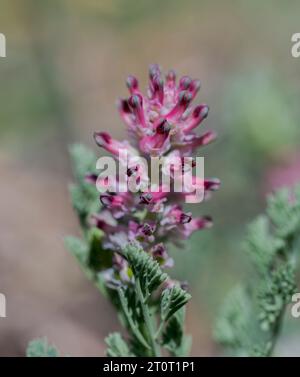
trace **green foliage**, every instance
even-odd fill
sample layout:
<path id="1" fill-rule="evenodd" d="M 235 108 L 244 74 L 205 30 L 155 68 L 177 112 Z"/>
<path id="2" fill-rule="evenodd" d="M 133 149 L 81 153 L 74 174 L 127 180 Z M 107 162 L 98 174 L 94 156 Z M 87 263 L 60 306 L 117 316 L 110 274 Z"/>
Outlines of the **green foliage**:
<path id="1" fill-rule="evenodd" d="M 172 356 L 179 357 L 184 357 L 189 355 L 192 340 L 190 336 L 185 335 L 184 330 L 185 312 L 185 308 L 183 307 L 177 311 L 170 319 L 167 324 L 163 332 L 162 337 L 162 343 L 165 349 L 169 351 Z"/>
<path id="2" fill-rule="evenodd" d="M 141 288 L 147 297 L 150 294 L 162 283 L 168 278 L 167 274 L 162 272 L 159 263 L 152 258 L 149 254 L 145 253 L 142 249 L 137 246 L 133 245 L 129 245 L 124 248 L 123 252 L 130 265 L 134 275 L 134 277 L 140 279 Z"/>
<path id="3" fill-rule="evenodd" d="M 72 204 L 77 213 L 84 231 L 87 227 L 87 218 L 93 213 L 97 212 L 100 206 L 99 197 L 97 190 L 94 186 L 86 182 L 85 181 L 85 177 L 88 173 L 92 174 L 96 172 L 96 157 L 92 151 L 79 144 L 75 144 L 70 148 L 70 152 L 75 180 L 77 183 L 70 186 L 70 191 Z"/>
<path id="4" fill-rule="evenodd" d="M 188 302 L 191 297 L 187 292 L 182 289 L 177 285 L 174 285 L 173 287 L 169 289 L 165 289 L 162 293 L 161 300 L 161 316 L 162 320 L 166 321 L 175 313 L 184 306 Z"/>
<path id="5" fill-rule="evenodd" d="M 69 236 L 65 238 L 65 243 L 66 247 L 77 259 L 81 265 L 87 265 L 88 257 L 88 245 L 82 240 L 78 238 L 71 236 Z"/>
<path id="6" fill-rule="evenodd" d="M 100 271 L 111 266 L 112 262 L 112 253 L 109 251 L 102 248 L 101 239 L 104 233 L 99 229 L 95 228 L 91 228 L 88 233 L 88 240 L 89 248 L 88 261 L 87 261 L 89 268 L 93 271 Z"/>
<path id="7" fill-rule="evenodd" d="M 260 73 L 250 73 L 241 77 L 235 76 L 226 89 L 226 98 L 224 102 L 225 123 L 232 132 L 233 143 L 238 144 L 239 153 L 246 154 L 248 158 L 253 160 L 253 156 L 260 158 L 261 163 L 265 157 L 273 156 L 284 145 L 286 148 L 291 147 L 297 147 L 299 136 L 299 130 L 297 118 L 297 108 L 292 93 L 286 92 L 286 85 L 269 73 L 261 71 Z"/>
<path id="8" fill-rule="evenodd" d="M 27 347 L 26 354 L 27 357 L 59 357 L 59 352 L 55 346 L 49 344 L 46 338 L 39 338 L 41 339 L 37 339 L 30 341 Z"/>
<path id="9" fill-rule="evenodd" d="M 291 237 L 295 236 L 300 229 L 300 186 L 297 186 L 293 193 L 294 198 L 291 197 L 291 194 L 288 189 L 284 189 L 280 191 L 274 196 L 270 196 L 268 200 L 268 206 L 267 213 L 275 227 L 275 231 L 278 236 L 287 240 Z"/>
<path id="10" fill-rule="evenodd" d="M 124 290 L 126 289 L 120 287 L 118 290 L 119 297 L 124 314 L 128 324 L 128 326 L 132 334 L 141 345 L 147 349 L 151 349 L 150 345 L 148 343 L 141 332 L 139 328 L 139 321 L 136 319 L 140 319 L 140 315 L 138 317 L 135 309 L 137 308 L 133 305 L 130 305 L 126 296 L 126 293 L 128 293 L 128 289 Z"/>
<path id="11" fill-rule="evenodd" d="M 293 266 L 286 264 L 285 265 L 279 266 L 278 269 L 270 273 L 270 278 L 266 280 L 258 294 L 259 308 L 259 319 L 261 324 L 261 328 L 265 331 L 269 331 L 276 325 L 282 314 L 286 306 L 291 300 L 292 295 L 296 292 L 295 272 Z"/>
<path id="12" fill-rule="evenodd" d="M 125 288 L 120 287 L 118 291 L 123 311 L 128 324 L 129 331 L 133 337 L 131 347 L 137 355 L 160 356 L 160 344 L 173 355 L 186 355 L 189 349 L 190 338 L 184 336 L 184 312 L 183 307 L 187 303 L 191 296 L 177 285 L 159 292 L 158 288 L 169 278 L 167 274 L 162 272 L 161 268 L 155 260 L 138 246 L 134 244 L 129 244 L 123 250 L 123 254 L 126 258 L 132 271 L 135 282 L 133 286 Z M 160 322 L 156 330 L 157 324 L 155 316 L 160 313 Z M 158 300 L 153 297 L 158 292 L 161 298 Z"/>
<path id="13" fill-rule="evenodd" d="M 279 251 L 283 249 L 285 244 L 283 240 L 274 236 L 270 234 L 270 225 L 267 216 L 260 216 L 249 225 L 248 230 L 248 234 L 246 238 L 246 243 L 245 248 L 253 262 L 258 271 L 263 274 L 271 268 L 273 262 L 276 255 Z"/>
<path id="14" fill-rule="evenodd" d="M 292 193 L 285 189 L 268 198 L 267 216 L 259 216 L 248 228 L 248 233 L 246 239 L 245 248 L 252 260 L 254 268 L 253 275 L 246 285 L 238 288 L 226 299 L 215 328 L 215 339 L 235 354 L 267 356 L 272 354 L 280 331 L 286 307 L 296 289 L 296 282 L 295 275 L 297 246 L 299 242 L 300 210 L 300 191 L 297 187 Z"/>
<path id="15" fill-rule="evenodd" d="M 105 341 L 108 347 L 107 350 L 107 356 L 110 357 L 129 357 L 134 355 L 130 352 L 130 351 L 126 343 L 120 334 L 115 332 L 106 337 Z"/>

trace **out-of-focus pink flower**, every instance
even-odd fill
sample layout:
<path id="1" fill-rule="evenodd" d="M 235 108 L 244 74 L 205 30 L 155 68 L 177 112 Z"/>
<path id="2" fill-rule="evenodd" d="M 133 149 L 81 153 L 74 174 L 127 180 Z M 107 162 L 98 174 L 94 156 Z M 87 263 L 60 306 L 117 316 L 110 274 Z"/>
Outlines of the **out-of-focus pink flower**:
<path id="1" fill-rule="evenodd" d="M 285 187 L 292 187 L 300 183 L 300 153 L 297 152 L 286 154 L 281 156 L 280 163 L 272 166 L 266 171 L 264 183 L 263 188 L 263 195 L 267 194 L 275 190 Z"/>

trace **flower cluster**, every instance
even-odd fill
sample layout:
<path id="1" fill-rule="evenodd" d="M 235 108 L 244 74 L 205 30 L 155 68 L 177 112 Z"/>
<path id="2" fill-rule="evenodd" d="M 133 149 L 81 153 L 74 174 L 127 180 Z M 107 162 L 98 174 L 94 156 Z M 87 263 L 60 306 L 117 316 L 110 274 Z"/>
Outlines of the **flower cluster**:
<path id="1" fill-rule="evenodd" d="M 209 108 L 205 103 L 192 107 L 191 103 L 200 88 L 200 82 L 187 76 L 182 76 L 177 84 L 174 71 L 169 71 L 164 80 L 158 65 L 151 65 L 149 71 L 149 83 L 147 95 L 143 95 L 140 89 L 138 81 L 134 76 L 127 77 L 127 84 L 130 94 L 129 99 L 119 99 L 118 107 L 121 117 L 127 125 L 130 142 L 126 140 L 120 142 L 114 139 L 106 132 L 95 132 L 94 136 L 96 144 L 112 154 L 119 164 L 124 163 L 120 157 L 124 151 L 134 161 L 126 167 L 127 178 L 135 179 L 136 185 L 141 187 L 136 192 L 111 190 L 100 194 L 100 200 L 102 204 L 101 210 L 93 215 L 90 221 L 92 226 L 96 226 L 104 232 L 103 247 L 113 252 L 112 266 L 104 272 L 107 282 L 111 285 L 130 282 L 131 278 L 131 273 L 126 261 L 118 251 L 129 242 L 137 242 L 160 263 L 162 267 L 171 267 L 173 262 L 167 251 L 167 245 L 171 242 L 178 245 L 181 239 L 186 239 L 195 231 L 212 226 L 212 220 L 208 216 L 193 218 L 190 212 L 185 213 L 179 202 L 184 200 L 186 193 L 167 192 L 161 185 L 155 190 L 151 190 L 152 186 L 142 190 L 141 183 L 147 182 L 150 173 L 143 165 L 134 163 L 135 157 L 140 155 L 147 160 L 151 157 L 160 157 L 165 156 L 179 162 L 175 163 L 170 171 L 170 178 L 175 180 L 175 171 L 179 169 L 182 174 L 187 170 L 193 169 L 194 164 L 192 159 L 187 165 L 185 157 L 191 156 L 197 148 L 208 144 L 214 140 L 216 136 L 214 132 L 208 131 L 199 136 L 194 132 L 196 127 L 207 117 Z M 207 198 L 207 192 L 216 190 L 219 186 L 219 179 L 207 179 L 201 180 L 195 176 L 192 180 L 194 185 L 202 187 Z M 105 186 L 108 178 L 118 181 L 119 177 L 111 177 L 103 178 L 99 181 L 95 175 L 87 175 L 86 180 L 98 186 L 99 182 Z"/>

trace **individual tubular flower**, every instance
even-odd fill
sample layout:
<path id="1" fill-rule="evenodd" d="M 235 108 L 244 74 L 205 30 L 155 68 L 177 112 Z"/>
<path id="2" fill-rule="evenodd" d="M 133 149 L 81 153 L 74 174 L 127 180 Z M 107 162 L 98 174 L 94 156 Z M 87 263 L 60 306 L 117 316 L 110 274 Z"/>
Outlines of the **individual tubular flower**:
<path id="1" fill-rule="evenodd" d="M 104 233 L 102 247 L 111 251 L 113 255 L 111 267 L 102 272 L 108 285 L 112 287 L 121 284 L 131 284 L 132 274 L 125 259 L 121 256 L 121 249 L 126 243 L 133 242 L 138 244 L 164 267 L 174 266 L 167 249 L 170 243 L 178 245 L 180 241 L 188 238 L 193 232 L 211 227 L 213 222 L 209 216 L 193 218 L 191 212 L 184 212 L 180 204 L 190 192 L 168 192 L 163 184 L 141 190 L 141 181 L 148 182 L 149 172 L 136 158 L 140 155 L 148 161 L 153 157 L 165 157 L 160 167 L 163 173 L 169 175 L 170 180 L 174 183 L 195 166 L 195 159 L 186 160 L 186 156 L 191 156 L 197 149 L 210 143 L 217 137 L 213 131 L 207 131 L 199 136 L 195 131 L 207 117 L 209 109 L 206 104 L 191 106 L 200 88 L 200 82 L 184 75 L 176 84 L 176 76 L 173 70 L 169 71 L 164 79 L 158 65 L 151 65 L 149 71 L 149 84 L 146 96 L 142 93 L 137 79 L 133 76 L 128 77 L 126 83 L 130 94 L 130 98 L 118 100 L 118 110 L 127 127 L 130 141 L 116 141 L 106 132 L 95 132 L 94 137 L 97 144 L 111 154 L 119 164 L 126 165 L 120 156 L 120 152 L 125 152 L 131 161 L 126 168 L 127 180 L 134 180 L 137 188 L 135 192 L 119 192 L 111 189 L 101 193 L 100 198 L 102 206 L 100 212 L 93 215 L 90 220 L 90 225 L 101 229 Z M 208 191 L 214 191 L 219 188 L 220 182 L 217 178 L 201 179 L 195 176 L 190 180 L 194 189 L 200 188 L 204 190 L 206 199 Z M 87 174 L 86 181 L 101 187 L 107 186 L 110 177 L 98 178 L 93 174 Z M 120 177 L 116 176 L 114 182 L 119 183 Z"/>

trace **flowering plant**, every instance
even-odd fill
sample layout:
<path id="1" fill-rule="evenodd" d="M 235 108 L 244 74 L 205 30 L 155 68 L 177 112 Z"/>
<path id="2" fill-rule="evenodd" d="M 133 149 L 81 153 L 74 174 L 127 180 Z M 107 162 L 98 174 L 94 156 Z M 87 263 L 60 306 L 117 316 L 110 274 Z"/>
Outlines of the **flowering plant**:
<path id="1" fill-rule="evenodd" d="M 126 177 L 125 184 L 133 183 L 134 190 L 119 190 L 124 183 L 119 175 L 97 175 L 95 155 L 81 146 L 74 146 L 71 151 L 75 169 L 76 185 L 71 187 L 72 200 L 79 217 L 84 235 L 84 240 L 79 240 L 72 237 L 67 239 L 68 247 L 77 257 L 88 275 L 110 299 L 117 309 L 122 322 L 128 330 L 130 339 L 127 345 L 118 333 L 110 335 L 107 339 L 109 355 L 122 355 L 126 354 L 159 356 L 163 347 L 173 355 L 187 355 L 190 340 L 184 334 L 183 328 L 184 318 L 184 306 L 190 298 L 186 285 L 172 279 L 166 274 L 165 269 L 172 267 L 174 262 L 169 253 L 170 244 L 181 245 L 193 232 L 210 227 L 213 223 L 209 216 L 193 217 L 191 212 L 185 212 L 180 203 L 199 189 L 203 191 L 205 199 L 209 197 L 208 193 L 219 188 L 219 179 L 202 179 L 198 176 L 191 176 L 189 189 L 178 192 L 166 189 L 162 183 L 149 186 L 149 172 L 137 157 L 142 156 L 147 162 L 152 157 L 157 159 L 168 157 L 158 164 L 158 169 L 166 172 L 170 181 L 175 185 L 187 172 L 191 173 L 196 163 L 194 159 L 189 157 L 199 147 L 206 145 L 215 139 L 215 132 L 209 131 L 199 136 L 195 133 L 195 129 L 208 115 L 208 106 L 204 104 L 192 107 L 191 103 L 200 88 L 200 82 L 187 76 L 182 77 L 177 84 L 174 71 L 169 71 L 164 82 L 159 66 L 151 65 L 149 72 L 149 84 L 147 96 L 142 94 L 137 79 L 132 76 L 128 77 L 127 84 L 130 94 L 129 99 L 120 99 L 118 103 L 119 112 L 128 129 L 129 140 L 117 141 L 106 132 L 94 132 L 96 144 L 111 154 L 119 165 L 124 165 L 124 153 L 131 158 L 125 167 Z"/>

